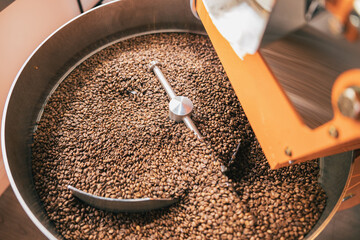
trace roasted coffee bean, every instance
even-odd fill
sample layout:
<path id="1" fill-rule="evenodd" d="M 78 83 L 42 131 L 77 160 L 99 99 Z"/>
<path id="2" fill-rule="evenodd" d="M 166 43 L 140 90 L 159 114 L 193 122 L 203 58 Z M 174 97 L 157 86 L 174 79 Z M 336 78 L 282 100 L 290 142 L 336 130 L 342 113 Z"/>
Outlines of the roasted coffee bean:
<path id="1" fill-rule="evenodd" d="M 290 239 L 303 238 L 317 222 L 325 206 L 326 196 L 317 181 L 319 170 L 318 161 L 312 161 L 277 170 L 271 170 L 220 62 L 208 38 L 200 35 L 174 33 L 141 36 L 115 44 L 95 54 L 72 71 L 49 98 L 33 138 L 32 153 L 32 166 L 35 186 L 49 218 L 64 239 L 265 239 Z M 88 206 L 72 196 L 65 186 L 69 184 L 94 195 L 113 198 L 170 197 L 180 197 L 180 202 L 168 208 L 144 213 L 111 213 Z M 183 123 L 172 122 L 168 116 L 168 98 L 157 78 L 146 67 L 151 60 L 157 60 L 162 63 L 161 69 L 176 93 L 190 98 L 194 104 L 194 112 L 192 118 L 204 137 L 200 142 Z M 241 141 L 239 153 L 232 157 L 236 148 Z"/>

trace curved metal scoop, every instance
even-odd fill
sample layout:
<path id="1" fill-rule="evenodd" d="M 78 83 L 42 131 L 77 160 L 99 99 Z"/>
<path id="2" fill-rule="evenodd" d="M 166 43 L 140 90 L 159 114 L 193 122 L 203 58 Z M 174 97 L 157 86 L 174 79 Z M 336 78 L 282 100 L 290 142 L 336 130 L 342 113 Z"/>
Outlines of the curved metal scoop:
<path id="1" fill-rule="evenodd" d="M 73 195 L 89 205 L 94 207 L 100 209 L 113 212 L 143 212 L 166 207 L 172 205 L 180 200 L 177 198 L 166 198 L 162 199 L 150 198 L 128 199 L 116 199 L 96 196 L 92 194 L 87 193 L 69 185 L 66 187 L 71 191 Z"/>
<path id="2" fill-rule="evenodd" d="M 179 201 L 179 198 L 150 198 L 128 199 L 116 199 L 96 196 L 80 190 L 72 186 L 68 185 L 67 188 L 71 191 L 73 195 L 89 205 L 99 209 L 115 212 L 143 212 L 166 207 Z M 177 96 L 164 76 L 158 66 L 160 65 L 158 62 L 154 61 L 149 64 L 149 69 L 154 71 L 154 72 L 169 96 L 171 100 L 169 104 L 169 115 L 172 120 L 179 122 L 183 121 L 189 129 L 191 129 L 198 138 L 202 140 L 202 136 L 193 122 L 190 117 L 193 107 L 191 100 L 186 97 L 181 96 Z"/>

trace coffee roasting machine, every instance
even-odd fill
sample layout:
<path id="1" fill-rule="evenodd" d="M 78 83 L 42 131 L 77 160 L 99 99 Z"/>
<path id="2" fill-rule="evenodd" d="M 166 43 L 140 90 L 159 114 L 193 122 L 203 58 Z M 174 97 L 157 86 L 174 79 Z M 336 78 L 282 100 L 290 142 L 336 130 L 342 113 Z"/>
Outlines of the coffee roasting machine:
<path id="1" fill-rule="evenodd" d="M 341 197 L 343 204 L 337 204 L 329 215 L 330 220 L 336 209 L 342 210 L 348 208 L 349 216 L 344 224 L 355 220 L 348 220 L 359 212 L 359 199 L 357 186 L 359 182 L 359 167 L 358 149 L 360 145 L 360 80 L 359 59 L 360 48 L 358 37 L 360 26 L 360 1 L 322 0 L 307 1 L 287 0 L 222 1 L 201 0 L 192 2 L 193 13 L 200 18 L 217 52 L 266 156 L 272 169 L 300 162 L 352 150 L 352 169 Z M 324 226 L 312 231 L 312 237 L 327 238 L 350 238 L 335 234 L 328 229 L 335 226 L 330 225 L 321 235 Z M 355 227 L 359 228 L 359 221 Z"/>
<path id="2" fill-rule="evenodd" d="M 125 38 L 142 34 L 169 31 L 188 32 L 208 34 L 264 152 L 270 165 L 274 169 L 309 160 L 319 158 L 321 169 L 320 181 L 328 196 L 327 205 L 319 221 L 306 237 L 310 239 L 355 239 L 360 233 L 360 161 L 358 149 L 360 145 L 360 46 L 358 38 L 360 27 L 360 0 L 189 0 L 176 0 L 132 1 L 122 0 L 104 5 L 87 12 L 63 26 L 40 45 L 20 70 L 9 94 L 3 116 L 1 138 L 5 165 L 13 190 L 28 215 L 41 231 L 50 239 L 61 238 L 46 216 L 36 195 L 32 181 L 29 140 L 43 102 L 51 91 L 77 64 L 97 50 Z M 57 49 L 60 43 L 63 50 Z"/>

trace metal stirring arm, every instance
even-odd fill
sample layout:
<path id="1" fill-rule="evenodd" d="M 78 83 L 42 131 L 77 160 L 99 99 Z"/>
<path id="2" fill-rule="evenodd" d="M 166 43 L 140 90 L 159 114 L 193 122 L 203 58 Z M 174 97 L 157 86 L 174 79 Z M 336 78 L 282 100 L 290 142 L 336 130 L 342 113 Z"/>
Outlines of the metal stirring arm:
<path id="1" fill-rule="evenodd" d="M 128 199 L 117 199 L 102 197 L 87 193 L 69 185 L 67 187 L 74 196 L 91 206 L 100 209 L 113 212 L 142 212 L 167 207 L 179 201 L 179 198 L 156 198 L 158 199 L 150 198 Z M 157 62 L 150 62 L 150 69 L 154 71 L 171 100 L 169 104 L 169 112 L 170 118 L 178 122 L 183 121 L 189 129 L 191 129 L 199 139 L 203 138 L 193 122 L 190 117 L 193 107 L 191 100 L 186 97 L 181 96 L 177 96 L 166 79 L 158 67 L 159 63 Z"/>
<path id="2" fill-rule="evenodd" d="M 168 95 L 170 99 L 169 108 L 169 115 L 170 119 L 175 120 L 173 121 L 179 122 L 183 121 L 188 128 L 199 138 L 197 139 L 202 139 L 202 136 L 190 117 L 193 109 L 193 105 L 192 101 L 188 98 L 183 96 L 177 96 L 171 87 L 169 83 L 161 71 L 159 67 L 160 63 L 156 61 L 152 61 L 149 65 L 149 69 L 153 71 L 159 80 Z"/>

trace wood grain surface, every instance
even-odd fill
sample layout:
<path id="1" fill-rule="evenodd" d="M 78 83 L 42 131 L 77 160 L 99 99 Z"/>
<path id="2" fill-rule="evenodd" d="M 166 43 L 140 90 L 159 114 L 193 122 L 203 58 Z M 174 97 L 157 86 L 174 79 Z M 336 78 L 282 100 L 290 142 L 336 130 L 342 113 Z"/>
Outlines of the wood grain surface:
<path id="1" fill-rule="evenodd" d="M 3 240 L 34 240 L 32 239 L 41 240 L 46 239 L 44 235 L 39 231 L 26 214 L 19 203 L 14 194 L 10 186 L 5 191 L 0 198 L 0 239 Z"/>

